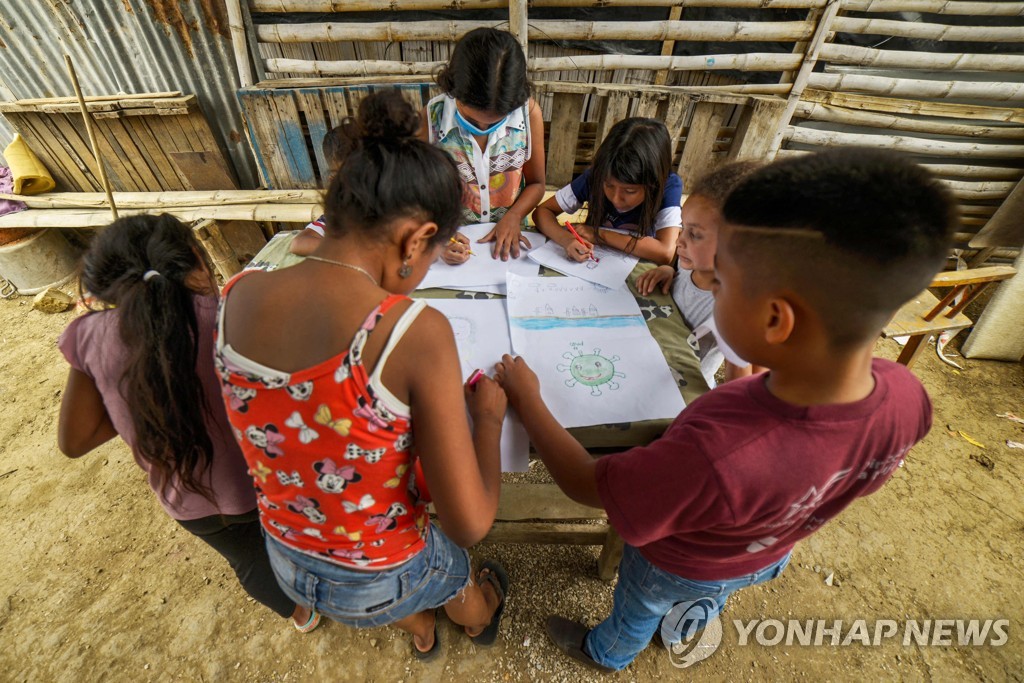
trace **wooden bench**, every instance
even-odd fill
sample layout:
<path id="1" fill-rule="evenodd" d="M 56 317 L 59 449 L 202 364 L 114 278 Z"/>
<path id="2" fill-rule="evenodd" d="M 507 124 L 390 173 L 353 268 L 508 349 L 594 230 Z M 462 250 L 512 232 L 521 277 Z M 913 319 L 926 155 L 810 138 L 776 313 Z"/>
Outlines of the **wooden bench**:
<path id="1" fill-rule="evenodd" d="M 910 337 L 896 361 L 909 367 L 914 363 L 931 335 L 947 330 L 958 330 L 973 326 L 973 321 L 962 313 L 965 307 L 978 296 L 990 283 L 1008 279 L 1016 273 L 1016 269 L 1010 266 L 991 266 L 967 270 L 942 272 L 933 279 L 930 288 L 951 288 L 941 300 L 926 289 L 901 308 L 882 332 L 882 337 L 889 338 L 901 336 Z M 961 301 L 955 302 L 959 295 Z"/>

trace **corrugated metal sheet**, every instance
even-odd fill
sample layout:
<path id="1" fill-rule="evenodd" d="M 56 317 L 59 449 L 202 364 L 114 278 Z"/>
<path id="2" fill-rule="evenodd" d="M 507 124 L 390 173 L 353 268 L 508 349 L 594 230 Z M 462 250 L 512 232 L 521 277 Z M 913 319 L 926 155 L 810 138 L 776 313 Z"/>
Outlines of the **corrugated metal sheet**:
<path id="1" fill-rule="evenodd" d="M 0 0 L 0 98 L 7 100 L 74 95 L 65 68 L 64 53 L 72 55 L 81 85 L 87 95 L 178 90 L 196 95 L 215 133 L 235 166 L 243 187 L 254 187 L 255 169 L 243 132 L 240 109 L 235 96 L 238 82 L 223 0 Z M 14 134 L 0 116 L 0 141 L 6 146 Z"/>

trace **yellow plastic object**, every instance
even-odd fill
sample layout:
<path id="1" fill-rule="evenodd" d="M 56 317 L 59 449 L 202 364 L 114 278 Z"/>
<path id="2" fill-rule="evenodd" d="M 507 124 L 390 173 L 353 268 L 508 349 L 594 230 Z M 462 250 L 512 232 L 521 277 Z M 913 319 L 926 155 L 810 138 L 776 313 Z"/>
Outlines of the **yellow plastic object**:
<path id="1" fill-rule="evenodd" d="M 13 194 L 32 195 L 39 194 L 53 190 L 56 184 L 46 168 L 25 142 L 20 135 L 16 135 L 13 142 L 5 149 L 3 154 L 11 170 L 14 181 Z"/>

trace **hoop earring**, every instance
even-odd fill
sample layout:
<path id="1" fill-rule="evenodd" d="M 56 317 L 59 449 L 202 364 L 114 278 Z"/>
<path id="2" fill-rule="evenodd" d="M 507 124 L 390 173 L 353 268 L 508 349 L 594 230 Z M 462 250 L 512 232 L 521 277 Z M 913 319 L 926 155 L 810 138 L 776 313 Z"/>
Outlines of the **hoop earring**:
<path id="1" fill-rule="evenodd" d="M 399 277 L 403 279 L 407 278 L 411 275 L 413 270 L 408 261 L 407 257 L 403 262 L 403 263 L 398 272 Z"/>

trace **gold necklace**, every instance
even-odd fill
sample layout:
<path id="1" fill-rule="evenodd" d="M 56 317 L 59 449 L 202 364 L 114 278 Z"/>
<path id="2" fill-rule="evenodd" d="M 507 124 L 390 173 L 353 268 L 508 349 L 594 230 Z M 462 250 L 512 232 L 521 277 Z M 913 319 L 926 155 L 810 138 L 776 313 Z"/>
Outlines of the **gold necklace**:
<path id="1" fill-rule="evenodd" d="M 373 277 L 367 270 L 355 265 L 339 261 L 313 255 L 308 255 L 304 258 L 342 267 L 359 272 L 371 281 L 375 286 L 379 286 L 378 280 Z"/>

